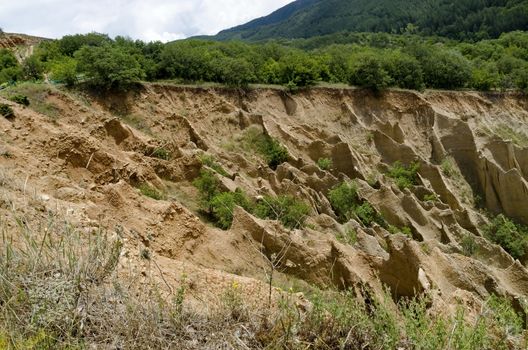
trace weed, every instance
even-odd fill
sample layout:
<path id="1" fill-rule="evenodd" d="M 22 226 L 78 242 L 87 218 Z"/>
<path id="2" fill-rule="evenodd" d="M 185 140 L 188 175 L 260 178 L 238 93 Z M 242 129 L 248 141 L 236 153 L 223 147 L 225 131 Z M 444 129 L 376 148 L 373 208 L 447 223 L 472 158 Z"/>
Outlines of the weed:
<path id="1" fill-rule="evenodd" d="M 30 102 L 27 96 L 19 94 L 18 94 L 10 97 L 9 100 L 21 105 L 26 106 L 26 107 L 30 105 Z"/>
<path id="2" fill-rule="evenodd" d="M 152 157 L 164 160 L 169 160 L 170 158 L 170 152 L 164 148 L 160 147 L 160 148 L 153 149 L 155 150 L 151 153 L 151 157 Z"/>
<path id="3" fill-rule="evenodd" d="M 310 213 L 310 209 L 308 205 L 292 196 L 286 195 L 282 195 L 277 197 L 265 196 L 257 203 L 255 210 L 255 215 L 264 219 L 279 220 L 284 226 L 293 229 L 304 227 L 304 222 L 309 214 Z"/>
<path id="4" fill-rule="evenodd" d="M 466 233 L 462 238 L 461 243 L 462 251 L 464 255 L 470 257 L 474 255 L 477 251 L 478 249 L 478 245 L 473 235 L 469 233 Z"/>
<path id="5" fill-rule="evenodd" d="M 253 204 L 241 190 L 237 189 L 235 192 L 225 192 L 217 194 L 212 198 L 210 204 L 212 217 L 219 228 L 226 230 L 231 227 L 233 219 L 233 213 L 235 206 L 239 206 L 251 213 L 253 210 Z"/>
<path id="6" fill-rule="evenodd" d="M 410 238 L 413 238 L 412 230 L 411 228 L 407 226 L 399 227 L 393 225 L 389 225 L 387 230 L 392 234 L 402 234 Z"/>
<path id="7" fill-rule="evenodd" d="M 52 90 L 50 86 L 43 84 L 26 82 L 9 88 L 2 91 L 3 95 L 9 98 L 16 98 L 16 96 L 21 96 L 21 103 L 24 99 L 24 97 L 31 101 L 31 108 L 35 111 L 54 119 L 58 117 L 60 113 L 60 109 L 53 103 L 48 101 L 48 98 Z"/>
<path id="8" fill-rule="evenodd" d="M 318 167 L 322 170 L 324 171 L 328 171 L 332 169 L 333 167 L 333 163 L 331 159 L 327 158 L 320 158 L 317 162 Z"/>
<path id="9" fill-rule="evenodd" d="M 347 229 L 344 234 L 339 232 L 336 235 L 337 240 L 342 243 L 346 244 L 353 245 L 357 242 L 357 231 L 353 229 Z"/>
<path id="10" fill-rule="evenodd" d="M 444 175 L 450 178 L 455 176 L 459 172 L 457 172 L 455 164 L 452 158 L 445 158 L 442 162 L 440 166 L 441 169 Z"/>
<path id="11" fill-rule="evenodd" d="M 225 177 L 228 177 L 229 175 L 223 168 L 214 158 L 212 155 L 206 154 L 202 154 L 199 158 L 199 159 L 203 165 L 207 166 L 212 169 L 219 174 Z"/>
<path id="12" fill-rule="evenodd" d="M 434 193 L 432 194 L 428 194 L 424 195 L 423 200 L 425 202 L 430 202 L 435 203 L 439 202 L 439 200 L 438 196 Z"/>
<path id="13" fill-rule="evenodd" d="M 13 109 L 8 105 L 4 104 L 0 104 L 0 115 L 4 116 L 7 120 L 8 119 L 14 118 L 15 115 Z"/>
<path id="14" fill-rule="evenodd" d="M 528 135 L 520 130 L 519 129 L 515 129 L 508 125 L 504 124 L 501 124 L 493 131 L 501 138 L 505 140 L 509 140 L 516 145 L 520 147 L 528 147 Z"/>
<path id="15" fill-rule="evenodd" d="M 270 168 L 274 170 L 281 164 L 288 161 L 289 155 L 287 149 L 269 135 L 263 133 L 260 129 L 254 127 L 252 128 L 248 128 L 242 140 L 243 146 L 248 149 L 252 149 L 264 156 Z"/>
<path id="16" fill-rule="evenodd" d="M 151 186 L 146 183 L 139 185 L 139 187 L 140 193 L 145 196 L 156 200 L 163 200 L 165 197 L 163 193 L 154 187 Z"/>

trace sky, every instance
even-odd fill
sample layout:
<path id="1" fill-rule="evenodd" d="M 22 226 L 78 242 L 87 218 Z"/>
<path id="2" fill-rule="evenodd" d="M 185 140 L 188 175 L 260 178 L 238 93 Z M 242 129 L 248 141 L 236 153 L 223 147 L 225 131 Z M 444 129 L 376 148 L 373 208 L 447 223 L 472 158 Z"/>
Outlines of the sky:
<path id="1" fill-rule="evenodd" d="M 120 35 L 147 41 L 170 41 L 197 35 L 213 35 L 221 30 L 245 23 L 252 19 L 266 15 L 293 1 L 290 0 L 97 0 L 0 0 L 0 27 L 6 32 L 20 33 L 51 38 L 59 38 L 68 34 L 95 32 L 110 34 L 111 38 Z"/>

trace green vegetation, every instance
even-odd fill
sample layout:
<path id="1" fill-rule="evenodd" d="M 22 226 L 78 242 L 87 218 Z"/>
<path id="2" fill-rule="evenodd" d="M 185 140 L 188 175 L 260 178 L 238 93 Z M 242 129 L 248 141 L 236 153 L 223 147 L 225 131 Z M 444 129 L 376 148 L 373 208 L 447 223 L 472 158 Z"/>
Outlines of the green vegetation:
<path id="1" fill-rule="evenodd" d="M 292 196 L 288 195 L 281 195 L 277 197 L 265 196 L 260 200 L 258 202 L 255 209 L 255 215 L 264 219 L 279 220 L 285 227 L 292 229 L 302 228 L 307 217 L 310 213 L 310 209 L 308 205 Z"/>
<path id="2" fill-rule="evenodd" d="M 255 128 L 249 128 L 243 140 L 245 147 L 252 149 L 262 155 L 266 160 L 270 168 L 274 170 L 281 164 L 288 161 L 289 157 L 289 154 L 286 148 L 270 136 Z"/>
<path id="3" fill-rule="evenodd" d="M 141 184 L 138 188 L 141 194 L 144 196 L 151 198 L 155 200 L 163 200 L 165 197 L 163 193 L 154 187 L 153 187 L 148 184 L 144 183 L 145 184 Z"/>
<path id="4" fill-rule="evenodd" d="M 16 85 L 12 86 L 0 91 L 0 94 L 10 99 L 19 95 L 26 96 L 31 101 L 30 108 L 37 112 L 45 115 L 53 119 L 57 118 L 59 116 L 60 112 L 59 108 L 53 103 L 48 101 L 48 97 L 53 90 L 51 86 L 44 84 L 32 82 L 23 82 Z"/>
<path id="5" fill-rule="evenodd" d="M 362 202 L 358 196 L 356 183 L 352 182 L 344 182 L 329 191 L 328 198 L 336 214 L 341 222 L 346 222 L 352 219 L 354 219 L 366 226 L 370 226 L 375 222 L 384 226 L 384 220 L 368 202 Z"/>
<path id="6" fill-rule="evenodd" d="M 528 227 L 514 222 L 512 220 L 501 214 L 494 218 L 484 229 L 485 234 L 488 239 L 501 246 L 514 258 L 519 259 L 525 257 L 528 252 Z"/>
<path id="7" fill-rule="evenodd" d="M 212 155 L 206 154 L 202 154 L 199 158 L 202 164 L 212 169 L 219 174 L 225 177 L 228 177 L 229 175 L 223 168 L 214 158 Z"/>
<path id="8" fill-rule="evenodd" d="M 248 212 L 255 215 L 260 218 L 265 219 L 278 220 L 286 227 L 294 229 L 303 227 L 306 219 L 310 212 L 309 206 L 303 202 L 291 196 L 283 195 L 276 197 L 270 196 L 266 196 L 259 200 L 256 204 L 249 200 L 243 191 L 238 190 L 233 193 L 223 191 L 220 186 L 220 182 L 216 177 L 215 173 L 209 170 L 202 170 L 201 175 L 192 183 L 199 191 L 200 198 L 199 198 L 201 210 L 210 217 L 213 222 L 219 227 L 225 230 L 229 229 L 232 223 L 234 207 L 237 205 L 243 208 Z"/>
<path id="9" fill-rule="evenodd" d="M 26 106 L 26 107 L 30 105 L 30 102 L 27 96 L 19 94 L 9 97 L 9 100 L 21 105 Z"/>
<path id="10" fill-rule="evenodd" d="M 111 347 L 118 343 L 124 349 L 166 349 L 178 344 L 187 344 L 190 338 L 204 348 L 237 347 L 240 340 L 231 336 L 242 328 L 255 337 L 243 338 L 247 348 L 289 349 L 319 348 L 332 349 L 458 349 L 525 349 L 527 337 L 522 316 L 517 313 L 508 299 L 492 295 L 485 302 L 476 316 L 466 314 L 466 305 L 459 305 L 455 315 L 434 312 L 427 294 L 411 298 L 403 298 L 395 305 L 388 290 L 378 296 L 366 287 L 342 291 L 312 287 L 306 295 L 312 306 L 300 312 L 294 291 L 284 293 L 277 308 L 269 309 L 245 298 L 250 291 L 235 281 L 221 294 L 220 303 L 194 309 L 195 303 L 187 303 L 187 290 L 191 287 L 183 276 L 179 287 L 168 295 L 164 284 L 144 284 L 159 277 L 155 268 L 123 274 L 116 269 L 125 262 L 121 260 L 123 245 L 119 237 L 123 232 L 109 233 L 97 229 L 87 235 L 82 227 L 77 227 L 63 220 L 57 213 L 38 219 L 13 211 L 13 224 L 1 221 L 2 245 L 0 252 L 0 349 L 82 349 Z M 155 261 L 154 251 L 141 246 L 139 253 L 144 260 Z M 40 220 L 33 225 L 26 224 L 32 220 Z"/>
<path id="11" fill-rule="evenodd" d="M 478 250 L 478 245 L 476 241 L 474 236 L 470 233 L 468 233 L 463 236 L 460 244 L 461 244 L 463 254 L 469 257 L 473 256 Z"/>
<path id="12" fill-rule="evenodd" d="M 387 230 L 392 234 L 400 234 L 400 233 L 411 238 L 413 238 L 413 236 L 411 228 L 407 226 L 399 227 L 392 225 L 388 225 L 388 226 Z"/>
<path id="13" fill-rule="evenodd" d="M 8 105 L 4 104 L 0 104 L 0 115 L 1 115 L 8 119 L 13 118 L 15 115 L 13 109 Z"/>
<path id="14" fill-rule="evenodd" d="M 394 179 L 398 187 L 402 190 L 406 188 L 410 188 L 413 186 L 417 185 L 419 180 L 418 175 L 418 171 L 420 166 L 418 162 L 412 163 L 408 166 L 403 165 L 401 162 L 397 161 L 390 168 L 387 174 L 389 177 Z"/>
<path id="15" fill-rule="evenodd" d="M 499 0 L 495 1 L 471 0 L 448 1 L 444 0 L 419 1 L 413 0 L 339 0 L 325 1 L 303 0 L 289 4 L 267 16 L 219 33 L 216 37 L 221 40 L 232 39 L 239 39 L 256 41 L 265 39 L 282 38 L 308 38 L 326 34 L 337 33 L 344 36 L 354 32 L 376 32 L 431 35 L 443 36 L 463 40 L 478 40 L 498 37 L 501 33 L 516 30 L 525 30 L 528 22 L 527 3 L 521 0 Z"/>
<path id="16" fill-rule="evenodd" d="M 520 147 L 528 147 L 528 135 L 521 130 L 512 128 L 511 126 L 505 124 L 501 124 L 496 127 L 494 131 L 496 135 L 505 140 L 510 140 L 514 144 Z"/>
<path id="17" fill-rule="evenodd" d="M 320 158 L 317 162 L 318 167 L 322 170 L 327 171 L 332 169 L 333 167 L 333 163 L 331 159 L 327 158 Z"/>
<path id="18" fill-rule="evenodd" d="M 424 195 L 423 201 L 426 202 L 431 202 L 435 203 L 440 201 L 439 200 L 438 196 L 434 193 L 432 194 L 428 194 Z"/>
<path id="19" fill-rule="evenodd" d="M 162 147 L 155 148 L 152 152 L 150 156 L 156 158 L 164 160 L 169 160 L 170 158 L 170 152 L 166 149 Z"/>
<path id="20" fill-rule="evenodd" d="M 168 80 L 178 83 L 190 83 L 211 82 L 233 87 L 247 88 L 250 84 L 280 84 L 293 91 L 323 82 L 349 84 L 378 91 L 390 87 L 420 90 L 426 88 L 449 89 L 511 90 L 528 91 L 528 34 L 524 32 L 502 33 L 498 39 L 487 39 L 475 42 L 459 42 L 445 38 L 418 36 L 409 31 L 405 22 L 406 34 L 366 33 L 341 33 L 312 38 L 291 40 L 281 39 L 256 43 L 231 42 L 219 42 L 197 39 L 184 40 L 163 44 L 158 42 L 146 43 L 121 37 L 111 39 L 106 35 L 94 33 L 64 37 L 60 40 L 43 42 L 35 49 L 35 53 L 20 65 L 10 51 L 0 50 L 0 83 L 14 83 L 24 80 L 40 80 L 46 72 L 52 81 L 70 86 L 79 83 L 90 85 L 103 90 L 128 90 L 138 81 Z"/>
<path id="21" fill-rule="evenodd" d="M 347 229 L 344 234 L 339 232 L 336 235 L 337 240 L 342 243 L 346 244 L 353 245 L 357 242 L 357 234 L 356 230 L 352 229 Z"/>

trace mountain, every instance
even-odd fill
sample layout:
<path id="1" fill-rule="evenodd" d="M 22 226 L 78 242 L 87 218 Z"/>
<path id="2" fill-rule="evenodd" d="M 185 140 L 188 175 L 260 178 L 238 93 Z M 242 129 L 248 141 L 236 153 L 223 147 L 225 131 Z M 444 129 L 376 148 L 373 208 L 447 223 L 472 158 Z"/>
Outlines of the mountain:
<path id="1" fill-rule="evenodd" d="M 253 41 L 274 38 L 305 38 L 344 31 L 361 32 L 378 32 L 399 33 L 411 31 L 426 35 L 436 35 L 459 39 L 468 39 L 472 40 L 498 37 L 501 33 L 516 30 L 528 30 L 528 0 L 357 0 L 297 0 L 265 17 L 259 18 L 245 24 L 220 32 L 215 38 L 220 40 L 239 39 Z"/>

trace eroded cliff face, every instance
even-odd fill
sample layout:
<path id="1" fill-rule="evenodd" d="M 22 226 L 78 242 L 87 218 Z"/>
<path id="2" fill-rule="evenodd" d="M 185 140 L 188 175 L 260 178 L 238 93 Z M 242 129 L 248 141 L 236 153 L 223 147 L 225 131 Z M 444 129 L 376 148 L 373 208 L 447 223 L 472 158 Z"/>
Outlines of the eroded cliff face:
<path id="1" fill-rule="evenodd" d="M 367 285 L 378 293 L 387 284 L 395 299 L 427 292 L 433 295 L 433 306 L 442 310 L 460 300 L 475 306 L 492 293 L 517 298 L 528 295 L 528 272 L 525 261 L 516 261 L 498 246 L 483 238 L 482 227 L 487 221 L 479 206 L 495 214 L 502 213 L 528 225 L 528 102 L 524 96 L 457 92 L 429 92 L 389 91 L 377 96 L 361 90 L 315 89 L 293 95 L 274 89 L 260 89 L 247 92 L 221 89 L 189 88 L 153 84 L 144 86 L 140 92 L 101 98 L 48 88 L 45 102 L 55 107 L 56 115 L 52 118 L 0 98 L 0 102 L 11 104 L 16 112 L 15 120 L 0 119 L 0 144 L 4 202 L 21 207 L 30 215 L 43 216 L 46 208 L 59 209 L 88 232 L 97 227 L 112 229 L 118 225 L 126 240 L 127 260 L 137 269 L 148 268 L 137 255 L 144 249 L 152 250 L 167 283 L 176 288 L 184 273 L 192 278 L 197 300 L 203 301 L 234 280 L 247 285 L 256 301 L 266 294 L 265 272 L 274 253 L 282 255 L 278 280 L 294 277 L 316 286 L 352 289 Z M 254 198 L 268 194 L 290 194 L 310 204 L 311 212 L 305 229 L 288 230 L 276 222 L 260 220 L 237 207 L 232 228 L 227 231 L 218 230 L 198 216 L 197 192 L 191 184 L 203 167 L 198 157 L 206 151 L 228 172 L 228 176 L 217 175 L 227 190 L 242 189 Z M 410 228 L 411 236 L 391 232 L 378 225 L 364 227 L 354 220 L 340 224 L 327 198 L 329 190 L 346 180 L 356 180 L 362 199 L 369 202 L 391 226 Z M 274 171 L 248 145 L 248 133 L 267 133 L 287 148 L 292 158 Z M 396 162 L 420 164 L 418 185 L 401 191 L 385 173 Z M 141 195 L 137 187 L 146 183 L 165 193 L 166 200 L 154 200 Z M 465 256 L 461 241 L 470 236 L 479 247 L 473 255 Z M 348 245 L 337 238 L 354 229 L 358 242 Z M 322 158 L 332 159 L 333 167 L 325 172 L 315 164 Z M 155 157 L 155 150 L 162 148 L 171 154 L 168 160 Z"/>

